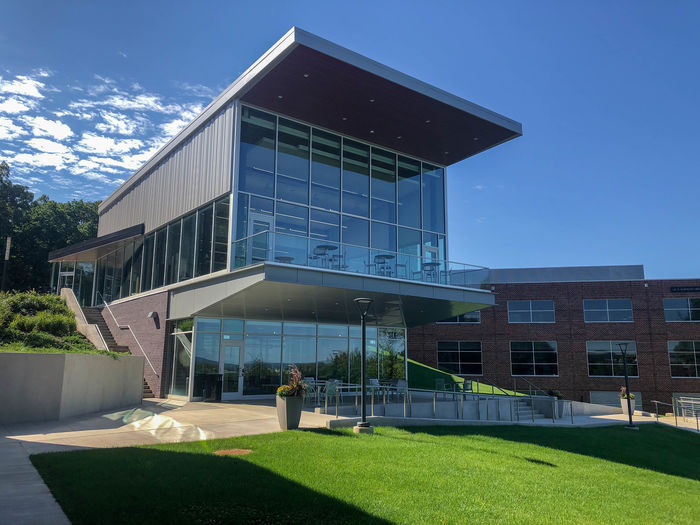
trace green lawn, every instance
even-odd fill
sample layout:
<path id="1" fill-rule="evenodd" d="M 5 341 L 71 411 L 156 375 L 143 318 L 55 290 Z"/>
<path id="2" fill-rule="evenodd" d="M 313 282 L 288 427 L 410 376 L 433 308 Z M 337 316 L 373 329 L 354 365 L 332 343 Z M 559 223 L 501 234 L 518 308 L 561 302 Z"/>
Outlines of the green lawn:
<path id="1" fill-rule="evenodd" d="M 620 427 L 581 429 L 518 427 L 432 427 L 405 429 L 377 428 L 374 436 L 357 436 L 348 431 L 298 431 L 209 441 L 133 448 L 93 450 L 33 455 L 33 462 L 74 524 L 113 523 L 155 524 L 278 523 L 500 523 L 697 523 L 700 512 L 700 437 L 689 432 L 648 424 L 635 433 Z M 253 449 L 250 455 L 231 457 L 215 456 L 213 451 L 234 448 Z"/>

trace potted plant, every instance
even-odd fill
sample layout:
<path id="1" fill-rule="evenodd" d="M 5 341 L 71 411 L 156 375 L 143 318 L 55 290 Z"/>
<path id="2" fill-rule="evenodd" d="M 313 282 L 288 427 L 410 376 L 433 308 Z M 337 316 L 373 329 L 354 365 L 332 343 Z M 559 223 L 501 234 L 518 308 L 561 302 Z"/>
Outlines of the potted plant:
<path id="1" fill-rule="evenodd" d="M 306 382 L 302 380 L 302 375 L 296 365 L 290 365 L 290 377 L 289 382 L 285 385 L 280 386 L 277 390 L 276 401 L 277 414 L 280 427 L 283 430 L 297 429 L 300 421 L 303 401 L 307 388 Z"/>
<path id="2" fill-rule="evenodd" d="M 629 415 L 628 410 L 627 398 L 629 397 L 630 408 L 633 415 L 634 414 L 635 408 L 635 396 L 632 392 L 628 394 L 624 386 L 620 388 L 619 396 L 621 403 L 621 407 L 624 415 Z"/>

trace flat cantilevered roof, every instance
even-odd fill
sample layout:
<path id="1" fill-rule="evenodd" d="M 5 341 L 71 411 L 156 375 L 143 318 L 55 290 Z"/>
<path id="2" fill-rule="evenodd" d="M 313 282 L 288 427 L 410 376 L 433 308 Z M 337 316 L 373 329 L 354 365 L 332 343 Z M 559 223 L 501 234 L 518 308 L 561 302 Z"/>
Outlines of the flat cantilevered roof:
<path id="1" fill-rule="evenodd" d="M 99 206 L 101 212 L 220 110 L 235 99 L 388 148 L 438 164 L 447 166 L 521 135 L 523 126 L 515 121 L 300 29 L 294 27 L 273 46 L 222 93 L 199 115 Z"/>

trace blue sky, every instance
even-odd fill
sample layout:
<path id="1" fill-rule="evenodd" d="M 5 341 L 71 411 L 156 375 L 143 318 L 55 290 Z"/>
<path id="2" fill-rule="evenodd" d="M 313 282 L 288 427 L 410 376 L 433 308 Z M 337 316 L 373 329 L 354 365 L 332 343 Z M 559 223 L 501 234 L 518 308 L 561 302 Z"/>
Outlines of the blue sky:
<path id="1" fill-rule="evenodd" d="M 14 180 L 58 200 L 103 199 L 294 24 L 523 123 L 524 136 L 448 169 L 450 257 L 455 260 L 496 267 L 616 264 L 644 264 L 649 278 L 700 277 L 700 245 L 697 225 L 700 173 L 700 2 L 591 1 L 569 2 L 415 2 L 177 2 L 45 2 L 9 0 L 0 4 L 0 159 L 10 162 Z"/>

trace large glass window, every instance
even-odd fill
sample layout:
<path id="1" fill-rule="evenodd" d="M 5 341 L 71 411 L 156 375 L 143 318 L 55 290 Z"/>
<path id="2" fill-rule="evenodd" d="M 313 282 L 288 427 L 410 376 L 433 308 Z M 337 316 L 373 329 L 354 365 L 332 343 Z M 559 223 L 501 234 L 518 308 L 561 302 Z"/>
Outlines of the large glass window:
<path id="1" fill-rule="evenodd" d="M 394 252 L 396 251 L 396 227 L 392 225 L 372 221 L 371 226 L 371 246 L 373 249 L 384 250 Z"/>
<path id="2" fill-rule="evenodd" d="M 338 242 L 340 239 L 340 217 L 338 214 L 311 209 L 310 236 L 311 238 L 334 242 Z"/>
<path id="3" fill-rule="evenodd" d="M 311 181 L 311 205 L 333 211 L 340 211 L 340 154 L 341 142 L 340 137 L 324 131 L 313 129 L 312 152 Z"/>
<path id="4" fill-rule="evenodd" d="M 181 243 L 180 250 L 179 273 L 178 281 L 181 281 L 192 278 L 194 270 L 194 254 L 196 219 L 196 214 L 194 213 L 187 216 L 182 219 Z"/>
<path id="5" fill-rule="evenodd" d="M 586 345 L 589 376 L 611 376 L 620 377 L 624 376 L 624 370 L 622 354 L 620 345 L 626 345 L 627 353 L 628 375 L 633 376 L 638 376 L 636 344 L 634 341 L 587 341 Z"/>
<path id="6" fill-rule="evenodd" d="M 421 167 L 420 162 L 405 157 L 399 156 L 398 159 L 398 224 L 415 228 L 420 228 L 421 224 L 420 201 L 420 185 Z"/>
<path id="7" fill-rule="evenodd" d="M 671 373 L 671 377 L 700 377 L 700 341 L 668 341 L 668 349 Z"/>
<path id="8" fill-rule="evenodd" d="M 557 343 L 553 341 L 531 341 L 523 342 L 513 341 L 510 343 L 511 353 L 511 372 L 513 376 L 554 376 L 558 375 Z"/>
<path id="9" fill-rule="evenodd" d="M 124 248 L 124 255 L 122 267 L 120 297 L 129 297 L 131 290 L 132 261 L 133 251 L 133 243 L 129 243 Z"/>
<path id="10" fill-rule="evenodd" d="M 666 322 L 700 321 L 700 298 L 664 298 L 663 303 Z"/>
<path id="11" fill-rule="evenodd" d="M 142 283 L 141 290 L 146 291 L 150 290 L 152 285 L 153 265 L 153 261 L 155 238 L 155 234 L 151 233 L 145 237 L 144 242 L 143 255 L 144 259 L 143 266 Z"/>
<path id="12" fill-rule="evenodd" d="M 282 373 L 283 371 L 282 383 L 289 381 L 289 366 L 293 364 L 297 366 L 301 372 L 303 377 L 307 379 L 315 378 L 316 374 L 316 337 L 303 337 L 299 336 L 285 335 L 283 340 L 282 357 Z M 285 333 L 287 329 L 285 325 Z"/>
<path id="13" fill-rule="evenodd" d="M 247 335 L 245 339 L 244 384 L 244 393 L 249 395 L 274 394 L 281 383 L 281 337 L 268 335 Z"/>
<path id="14" fill-rule="evenodd" d="M 352 244 L 360 246 L 369 246 L 369 221 L 353 217 L 343 216 L 342 219 L 342 243 Z"/>
<path id="15" fill-rule="evenodd" d="M 168 226 L 168 237 L 166 253 L 166 260 L 165 285 L 177 282 L 178 273 L 179 253 L 180 241 L 181 225 L 180 221 L 176 221 Z"/>
<path id="16" fill-rule="evenodd" d="M 173 359 L 172 374 L 170 386 L 170 395 L 189 396 L 190 365 L 192 352 L 192 321 L 189 319 L 173 323 L 173 329 L 170 337 L 173 350 Z"/>
<path id="17" fill-rule="evenodd" d="M 481 322 L 481 310 L 470 312 L 454 317 L 449 318 L 438 322 L 438 324 L 465 323 L 463 324 L 477 324 Z"/>
<path id="18" fill-rule="evenodd" d="M 310 127 L 283 118 L 279 118 L 278 131 L 277 183 L 277 198 L 302 204 L 308 204 L 309 152 L 309 143 Z"/>
<path id="19" fill-rule="evenodd" d="M 114 252 L 113 267 L 112 292 L 112 300 L 116 300 L 120 298 L 121 294 L 122 271 L 124 255 L 124 248 L 120 248 Z"/>
<path id="20" fill-rule="evenodd" d="M 583 301 L 585 322 L 634 322 L 632 306 L 632 301 L 629 299 L 599 299 L 593 300 L 587 299 Z"/>
<path id="21" fill-rule="evenodd" d="M 554 301 L 550 300 L 516 300 L 507 302 L 508 308 L 508 319 L 509 323 L 555 323 Z"/>
<path id="22" fill-rule="evenodd" d="M 282 203 L 277 203 L 277 212 L 275 216 L 275 223 L 276 231 L 280 233 L 292 234 L 306 237 L 308 229 L 308 208 L 292 204 Z"/>
<path id="23" fill-rule="evenodd" d="M 371 159 L 371 217 L 376 220 L 394 223 L 396 222 L 396 155 L 392 153 L 376 148 L 372 148 Z"/>
<path id="24" fill-rule="evenodd" d="M 369 156 L 370 149 L 367 145 L 347 139 L 343 140 L 343 212 L 365 217 L 369 217 Z"/>
<path id="25" fill-rule="evenodd" d="M 195 266 L 195 276 L 200 276 L 210 273 L 211 269 L 211 261 L 213 225 L 213 205 L 211 204 L 206 206 L 198 211 L 197 228 L 196 253 Z"/>
<path id="26" fill-rule="evenodd" d="M 345 382 L 348 374 L 348 343 L 347 336 L 343 337 L 318 337 L 318 380 L 324 380 L 333 379 Z"/>
<path id="27" fill-rule="evenodd" d="M 132 259 L 133 260 L 132 267 L 131 290 L 131 294 L 135 294 L 140 292 L 141 282 L 142 263 L 143 253 L 143 243 L 142 239 L 134 242 L 134 247 Z"/>
<path id="28" fill-rule="evenodd" d="M 422 207 L 423 229 L 443 233 L 445 232 L 444 186 L 444 169 L 440 168 L 424 163 L 422 177 Z"/>
<path id="29" fill-rule="evenodd" d="M 227 195 L 215 203 L 214 241 L 214 258 L 212 268 L 213 272 L 225 269 L 227 263 L 229 219 L 229 207 L 230 197 Z"/>
<path id="30" fill-rule="evenodd" d="M 164 281 L 167 233 L 167 228 L 162 228 L 156 232 L 155 239 L 155 251 L 153 267 L 153 288 L 157 288 L 163 285 Z"/>
<path id="31" fill-rule="evenodd" d="M 270 197 L 274 197 L 274 174 L 275 152 L 276 118 L 272 115 L 247 107 L 242 107 L 239 173 L 239 190 Z"/>
<path id="32" fill-rule="evenodd" d="M 437 358 L 438 368 L 451 373 L 461 375 L 482 375 L 482 355 L 481 342 L 477 341 L 440 341 L 436 344 L 438 353 Z"/>
<path id="33" fill-rule="evenodd" d="M 379 379 L 383 381 L 390 381 L 400 379 L 405 379 L 405 338 L 403 329 L 393 328 L 378 328 L 378 344 L 377 351 L 378 355 Z"/>

